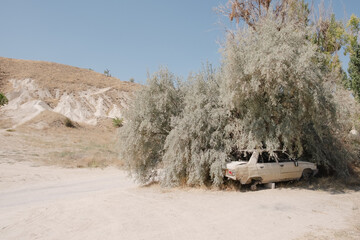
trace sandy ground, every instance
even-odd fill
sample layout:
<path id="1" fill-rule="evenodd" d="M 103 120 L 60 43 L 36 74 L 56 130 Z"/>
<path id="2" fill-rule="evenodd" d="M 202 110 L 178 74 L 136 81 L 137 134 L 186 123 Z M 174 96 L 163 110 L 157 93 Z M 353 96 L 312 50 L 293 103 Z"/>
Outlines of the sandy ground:
<path id="1" fill-rule="evenodd" d="M 0 162 L 0 239 L 105 239 L 306 239 L 360 239 L 360 192 L 350 192 L 339 194 L 318 191 L 285 189 L 263 190 L 255 192 L 215 191 L 200 189 L 163 189 L 156 185 L 141 187 L 131 181 L 122 170 L 111 168 L 101 169 L 97 168 L 69 169 L 53 166 L 42 166 L 29 162 L 17 162 L 9 160 Z"/>

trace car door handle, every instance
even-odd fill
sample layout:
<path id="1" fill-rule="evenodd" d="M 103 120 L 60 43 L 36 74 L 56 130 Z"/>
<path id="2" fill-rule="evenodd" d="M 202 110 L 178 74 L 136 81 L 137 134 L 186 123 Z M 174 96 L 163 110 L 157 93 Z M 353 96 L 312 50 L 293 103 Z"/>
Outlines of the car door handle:
<path id="1" fill-rule="evenodd" d="M 264 168 L 264 166 L 260 166 L 260 168 Z"/>
<path id="2" fill-rule="evenodd" d="M 279 165 L 282 167 L 285 165 L 281 164 Z"/>

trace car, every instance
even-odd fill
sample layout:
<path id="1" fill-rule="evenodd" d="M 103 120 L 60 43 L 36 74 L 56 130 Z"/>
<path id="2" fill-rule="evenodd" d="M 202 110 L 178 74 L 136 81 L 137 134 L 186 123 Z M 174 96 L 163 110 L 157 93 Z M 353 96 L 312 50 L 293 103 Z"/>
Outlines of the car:
<path id="1" fill-rule="evenodd" d="M 301 178 L 308 179 L 318 173 L 317 166 L 313 163 L 303 161 L 299 161 L 290 157 L 289 155 L 281 151 L 275 151 L 272 155 L 265 151 L 253 150 L 255 151 L 241 153 L 239 161 L 232 161 L 226 165 L 225 173 L 225 177 L 236 181 L 240 181 L 241 185 L 247 184 L 251 184 L 251 190 L 256 190 L 256 185 L 260 184 L 280 182 L 283 181 L 298 180 Z"/>

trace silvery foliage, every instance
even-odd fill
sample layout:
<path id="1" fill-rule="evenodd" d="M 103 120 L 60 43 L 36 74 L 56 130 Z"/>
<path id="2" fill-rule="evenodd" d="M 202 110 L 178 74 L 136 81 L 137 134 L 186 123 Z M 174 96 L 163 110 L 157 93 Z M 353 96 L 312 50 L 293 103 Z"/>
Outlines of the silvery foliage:
<path id="1" fill-rule="evenodd" d="M 167 186 L 186 184 L 191 186 L 198 185 L 212 184 L 219 187 L 223 182 L 223 171 L 230 152 L 228 141 L 230 141 L 224 130 L 228 119 L 228 114 L 219 101 L 219 79 L 209 65 L 203 71 L 189 78 L 184 98 L 184 109 L 181 115 L 173 119 L 172 123 L 174 127 L 166 139 L 163 160 L 165 176 L 162 183 Z"/>
<path id="2" fill-rule="evenodd" d="M 136 92 L 132 103 L 124 114 L 126 121 L 123 127 L 119 131 L 118 141 L 120 157 L 124 162 L 131 174 L 141 183 L 146 183 L 157 175 L 157 170 L 158 166 L 161 162 L 162 158 L 165 140 L 172 128 L 170 124 L 172 117 L 179 115 L 182 110 L 182 94 L 180 81 L 171 73 L 166 68 L 162 68 L 156 73 L 147 79 L 147 86 Z"/>
<path id="3" fill-rule="evenodd" d="M 323 55 L 316 51 L 316 46 L 308 42 L 309 31 L 304 27 L 289 22 L 279 28 L 279 24 L 270 13 L 266 18 L 261 19 L 255 31 L 249 28 L 240 30 L 228 35 L 225 47 L 223 49 L 223 64 L 221 92 L 222 100 L 227 108 L 232 112 L 232 121 L 226 128 L 233 136 L 238 150 L 266 148 L 270 153 L 278 149 L 290 152 L 293 156 L 300 156 L 304 153 L 309 154 L 314 162 L 321 163 L 336 168 L 338 159 L 332 156 L 334 143 L 331 133 L 332 129 L 336 122 L 335 106 L 332 101 L 330 93 L 325 90 L 326 72 L 323 65 Z"/>

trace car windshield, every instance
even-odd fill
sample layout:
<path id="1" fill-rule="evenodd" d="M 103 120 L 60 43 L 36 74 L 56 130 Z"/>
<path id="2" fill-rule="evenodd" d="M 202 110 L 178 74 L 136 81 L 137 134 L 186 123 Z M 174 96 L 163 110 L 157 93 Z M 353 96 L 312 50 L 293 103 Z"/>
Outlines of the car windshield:
<path id="1" fill-rule="evenodd" d="M 250 160 L 252 153 L 253 152 L 241 152 L 238 156 L 238 161 L 244 161 L 248 162 Z"/>

